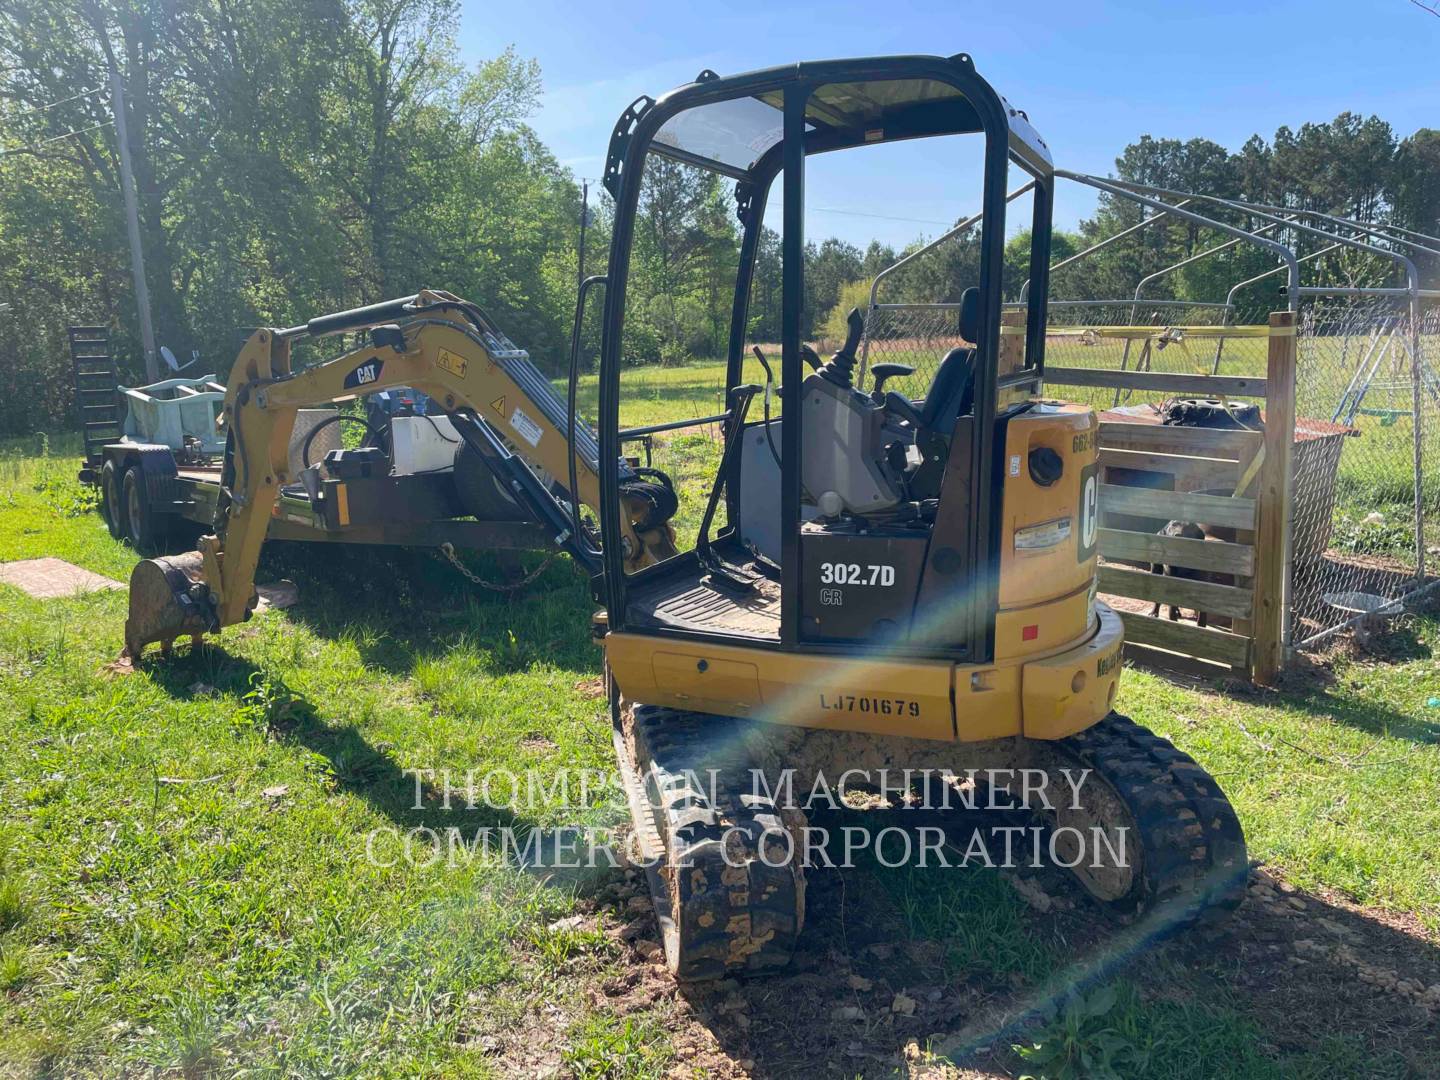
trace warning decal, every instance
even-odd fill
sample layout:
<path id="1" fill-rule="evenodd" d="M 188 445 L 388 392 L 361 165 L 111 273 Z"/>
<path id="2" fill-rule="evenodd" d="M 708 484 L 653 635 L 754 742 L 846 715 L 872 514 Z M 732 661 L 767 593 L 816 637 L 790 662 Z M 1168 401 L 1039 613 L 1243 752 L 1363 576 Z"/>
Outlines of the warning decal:
<path id="1" fill-rule="evenodd" d="M 464 357 L 442 348 L 438 351 L 437 366 L 458 377 L 464 377 L 467 368 L 468 362 Z"/>
<path id="2" fill-rule="evenodd" d="M 532 448 L 537 447 L 543 433 L 543 429 L 517 406 L 510 417 L 510 425 L 520 437 L 524 439 Z"/>
<path id="3" fill-rule="evenodd" d="M 506 402 L 506 398 L 503 395 L 490 402 L 490 407 L 499 415 L 503 416 Z"/>

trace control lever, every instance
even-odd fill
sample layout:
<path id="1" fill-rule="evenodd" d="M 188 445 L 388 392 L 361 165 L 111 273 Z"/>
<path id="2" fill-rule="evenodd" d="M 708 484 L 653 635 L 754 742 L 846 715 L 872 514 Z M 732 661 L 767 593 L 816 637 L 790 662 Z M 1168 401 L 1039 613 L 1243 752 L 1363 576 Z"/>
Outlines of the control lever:
<path id="1" fill-rule="evenodd" d="M 819 372 L 823 362 L 818 354 L 807 344 L 802 343 L 800 346 L 800 354 L 803 361 L 811 367 L 812 371 Z"/>
<path id="2" fill-rule="evenodd" d="M 755 356 L 765 373 L 766 377 L 767 390 L 775 381 L 772 368 L 759 345 L 753 345 L 751 353 Z"/>
<path id="3" fill-rule="evenodd" d="M 853 374 L 856 361 L 856 351 L 865 328 L 865 320 L 858 307 L 852 308 L 847 318 L 847 337 L 841 348 L 834 353 L 830 361 L 819 370 L 819 374 L 828 381 L 842 389 L 849 389 L 853 387 Z"/>
<path id="4" fill-rule="evenodd" d="M 775 444 L 775 433 L 770 430 L 770 388 L 775 384 L 775 373 L 770 370 L 770 361 L 765 359 L 765 354 L 761 352 L 759 345 L 752 345 L 749 350 L 755 354 L 755 359 L 760 361 L 760 366 L 765 369 L 765 441 L 770 444 L 770 456 L 775 459 L 775 468 L 780 468 L 780 450 Z M 775 393 L 781 393 L 782 387 L 775 386 Z"/>
<path id="5" fill-rule="evenodd" d="M 879 363 L 870 368 L 873 381 L 872 398 L 878 405 L 886 400 L 883 388 L 884 382 L 893 377 L 903 378 L 914 374 L 915 369 L 908 365 L 897 363 Z"/>
<path id="6" fill-rule="evenodd" d="M 697 535 L 695 552 L 698 563 L 709 572 L 708 577 L 713 584 L 741 593 L 754 591 L 754 579 L 725 564 L 711 547 L 710 530 L 718 507 L 721 490 L 728 485 L 730 476 L 737 462 L 742 433 L 751 402 L 762 388 L 752 383 L 732 388 L 729 392 L 731 417 L 730 428 L 726 435 L 723 451 Z"/>

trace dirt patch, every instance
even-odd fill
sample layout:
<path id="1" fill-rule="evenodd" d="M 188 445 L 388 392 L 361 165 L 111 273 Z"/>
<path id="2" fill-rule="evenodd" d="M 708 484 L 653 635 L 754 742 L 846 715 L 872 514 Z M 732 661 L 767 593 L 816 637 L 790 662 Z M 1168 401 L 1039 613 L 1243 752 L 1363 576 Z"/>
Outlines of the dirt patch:
<path id="1" fill-rule="evenodd" d="M 1154 602 L 1135 598 L 1117 596 L 1108 594 L 1099 594 L 1099 598 L 1107 605 L 1116 611 L 1137 614 L 1150 615 L 1154 607 Z"/>
<path id="2" fill-rule="evenodd" d="M 122 583 L 85 569 L 58 558 L 46 557 L 37 559 L 21 560 L 0 564 L 0 582 L 18 587 L 33 597 L 45 599 L 73 596 L 87 592 L 123 589 L 127 587 Z"/>
<path id="3" fill-rule="evenodd" d="M 590 699 L 606 698 L 606 681 L 604 675 L 597 675 L 578 680 L 574 686 L 575 691 Z"/>
<path id="4" fill-rule="evenodd" d="M 1304 891 L 1261 869 L 1253 876 L 1247 901 L 1217 946 L 1214 960 L 1234 973 L 1228 984 L 1247 998 L 1253 1014 L 1280 1050 L 1301 1051 L 1336 1033 L 1361 1033 L 1374 1050 L 1406 1052 L 1413 1075 L 1440 1076 L 1440 941 L 1415 916 L 1362 908 L 1330 890 Z"/>
<path id="5" fill-rule="evenodd" d="M 766 977 L 677 988 L 665 971 L 653 916 L 638 876 L 608 889 L 592 902 L 632 958 L 629 968 L 590 992 L 591 1007 L 620 1017 L 643 1010 L 666 1027 L 676 1052 L 671 1075 L 725 1077 L 859 1076 L 968 1077 L 1015 1075 L 1018 1064 L 1010 1050 L 1045 991 L 1019 974 L 946 970 L 949 941 L 911 939 L 898 913 L 857 870 L 811 873 L 806 894 L 809 918 L 791 967 Z M 1187 934 L 1163 946 L 1140 945 L 1120 969 L 1150 998 L 1184 994 L 1153 960 L 1158 951 L 1192 972 L 1194 979 L 1223 986 L 1238 1008 L 1258 1024 L 1276 1054 L 1304 1053 L 1336 1034 L 1358 1039 L 1376 1054 L 1403 1054 L 1410 1075 L 1440 1076 L 1440 942 L 1414 917 L 1364 909 L 1327 890 L 1306 892 L 1260 869 L 1240 910 L 1216 934 Z M 1029 908 L 1030 931 L 1062 940 L 1079 970 L 1144 935 L 1111 922 L 1060 872 L 1043 871 L 1014 882 Z"/>

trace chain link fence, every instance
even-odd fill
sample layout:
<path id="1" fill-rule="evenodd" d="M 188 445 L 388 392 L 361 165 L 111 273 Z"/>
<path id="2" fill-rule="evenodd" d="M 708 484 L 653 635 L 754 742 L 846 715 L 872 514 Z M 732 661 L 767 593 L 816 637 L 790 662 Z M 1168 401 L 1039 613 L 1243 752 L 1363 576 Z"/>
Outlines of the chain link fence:
<path id="1" fill-rule="evenodd" d="M 960 304 L 947 303 L 897 303 L 872 306 L 868 309 L 861 349 L 861 373 L 880 363 L 903 364 L 914 369 L 913 375 L 887 380 L 887 387 L 913 398 L 922 398 L 943 358 L 953 348 L 971 345 L 959 333 Z"/>
<path id="2" fill-rule="evenodd" d="M 1147 346 L 1145 342 L 1106 334 L 1106 328 L 1127 327 L 1173 328 L 1266 323 L 1267 312 L 1258 307 L 1251 311 L 1217 303 L 1160 300 L 1052 301 L 1048 307 L 1047 366 L 1121 370 L 1147 370 L 1192 373 L 1265 374 L 1265 351 L 1221 341 L 1187 342 L 1182 331 Z M 945 355 L 953 348 L 971 345 L 959 334 L 959 305 L 946 303 L 887 303 L 869 307 L 862 344 L 862 370 L 879 363 L 901 363 L 914 369 L 914 375 L 888 381 L 887 386 L 915 397 L 922 396 Z M 1134 391 L 1085 391 L 1078 399 L 1103 409 L 1125 405 L 1160 404 L 1165 395 Z M 1006 310 L 1024 312 L 1024 305 L 1011 303 Z"/>
<path id="3" fill-rule="evenodd" d="M 1402 610 L 1403 600 L 1430 581 L 1440 565 L 1440 303 L 1422 309 L 1417 334 L 1407 296 L 1359 294 L 1308 298 L 1301 305 L 1297 342 L 1296 417 L 1291 499 L 1291 582 L 1286 629 L 1291 646 L 1314 649 L 1348 626 L 1368 627 Z M 1186 335 L 1186 328 L 1265 326 L 1266 307 L 1181 301 L 1053 301 L 1048 308 L 1046 368 L 1078 368 L 1265 377 L 1268 340 L 1263 336 Z M 968 344 L 958 333 L 958 304 L 877 303 L 868 310 L 862 353 L 865 365 L 901 362 L 916 371 L 887 385 L 920 398 L 948 350 Z M 1169 395 L 1163 392 L 1066 386 L 1065 395 L 1102 411 L 1119 410 L 1127 414 L 1159 410 Z M 1156 327 L 1153 336 L 1119 332 L 1125 328 Z"/>
<path id="4" fill-rule="evenodd" d="M 1186 328 L 1232 327 L 1266 323 L 1266 312 L 1237 311 L 1226 304 L 1163 300 L 1142 301 L 1120 300 L 1112 301 L 1051 301 L 1047 314 L 1046 367 L 1120 371 L 1125 370 L 1180 374 L 1265 374 L 1264 344 L 1249 339 L 1237 340 L 1187 334 Z M 1119 409 L 1158 411 L 1169 397 L 1165 392 L 1130 389 L 1106 389 L 1065 386 L 1065 398 L 1086 403 L 1100 411 Z M 1133 329 L 1154 327 L 1154 335 L 1133 333 Z"/>
<path id="5" fill-rule="evenodd" d="M 1416 324 L 1408 296 L 1360 295 L 1316 297 L 1301 304 L 1296 379 L 1296 432 L 1292 475 L 1290 643 L 1297 648 L 1320 647 L 1338 631 L 1353 626 L 1365 635 L 1402 610 L 1405 598 L 1424 586 L 1440 562 L 1440 429 L 1440 378 L 1434 366 L 1440 358 L 1440 308 L 1423 309 Z"/>
<path id="6" fill-rule="evenodd" d="M 1312 650 L 1352 626 L 1362 638 L 1404 610 L 1404 602 L 1440 577 L 1440 299 L 1415 300 L 1402 288 L 1337 287 L 1334 268 L 1322 260 L 1331 251 L 1379 258 L 1391 276 L 1416 241 L 1331 217 L 1150 188 L 1129 192 L 1104 179 L 1064 172 L 1066 178 L 1104 191 L 1109 199 L 1141 203 L 1150 216 L 1052 265 L 1057 271 L 1120 241 L 1144 256 L 1142 232 L 1185 222 L 1229 237 L 1145 275 L 1133 288 L 1136 294 L 1158 278 L 1246 243 L 1282 260 L 1275 268 L 1232 283 L 1223 303 L 1167 299 L 1050 299 L 1046 317 L 1045 368 L 1266 377 L 1269 348 L 1268 314 L 1277 304 L 1261 295 L 1289 262 L 1292 289 L 1318 270 L 1323 285 L 1300 288 L 1296 334 L 1295 426 L 1290 489 L 1289 567 L 1283 634 L 1287 646 Z M 862 349 L 862 368 L 884 362 L 904 364 L 915 371 L 886 385 L 921 398 L 947 352 L 961 344 L 958 303 L 923 303 L 915 288 L 934 288 L 935 274 L 913 274 L 917 258 L 940 258 L 975 218 L 904 257 L 873 279 Z M 1169 392 L 1076 385 L 1057 378 L 1065 397 L 1124 418 L 1153 423 Z M 888 279 L 885 304 L 877 302 L 882 279 L 908 265 L 912 269 Z M 1216 327 L 1236 328 L 1234 335 L 1217 335 Z"/>

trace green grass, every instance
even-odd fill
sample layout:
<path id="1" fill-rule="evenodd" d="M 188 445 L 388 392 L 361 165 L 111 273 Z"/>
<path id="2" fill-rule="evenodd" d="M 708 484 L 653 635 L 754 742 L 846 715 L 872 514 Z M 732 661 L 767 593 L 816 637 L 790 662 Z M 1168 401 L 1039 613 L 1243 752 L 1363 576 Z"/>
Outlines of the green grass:
<path id="1" fill-rule="evenodd" d="M 227 1075 L 505 1076 L 509 1066 L 484 1048 L 486 1038 L 543 1044 L 568 1076 L 662 1076 L 676 1061 L 659 1014 L 641 1009 L 622 1018 L 591 1002 L 592 990 L 626 963 L 602 932 L 562 924 L 588 880 L 536 878 L 492 858 L 406 862 L 393 838 L 408 829 L 551 828 L 578 821 L 555 801 L 497 810 L 415 801 L 414 769 L 448 769 L 457 788 L 468 770 L 608 769 L 612 755 L 601 706 L 582 684 L 599 673 L 586 586 L 562 559 L 526 595 L 510 599 L 466 590 L 451 569 L 418 553 L 318 550 L 276 544 L 267 549 L 261 579 L 290 576 L 301 585 L 301 605 L 226 631 L 214 648 L 120 678 L 104 671 L 121 649 L 123 591 L 41 602 L 3 585 L 0 592 L 0 1075 Z M 1189 750 L 1220 778 L 1238 808 L 1254 853 L 1302 885 L 1336 887 L 1362 902 L 1440 923 L 1440 711 L 1427 704 L 1440 690 L 1432 649 L 1440 630 L 1434 616 L 1408 616 L 1396 641 L 1406 650 L 1394 664 L 1336 660 L 1331 684 L 1291 693 L 1231 698 L 1128 671 L 1119 707 Z M 1223 985 L 1179 971 L 1188 1001 L 1153 1000 L 1123 974 L 1099 1028 L 1116 1027 L 1151 1076 L 1315 1076 L 1363 1073 L 1362 1047 L 1348 1034 L 1302 1052 L 1284 1051 Z M 944 940 L 948 971 L 1041 986 L 1070 978 L 1078 958 L 992 874 L 873 870 L 866 900 L 901 921 L 915 940 Z M 53 554 L 123 581 L 135 556 L 110 538 L 73 478 L 78 445 L 66 437 L 0 445 L 0 561 Z M 654 420 L 713 410 L 702 389 L 715 364 L 645 373 L 655 392 L 642 406 Z M 681 526 L 694 528 L 698 481 L 713 464 L 713 439 L 674 437 L 660 447 L 688 493 Z M 623 816 L 619 799 L 606 791 L 578 818 L 601 825 Z M 1026 1039 L 1065 1039 L 1062 1016 Z"/>
<path id="2" fill-rule="evenodd" d="M 562 1060 L 575 1080 L 648 1080 L 665 1075 L 665 1068 L 672 1056 L 662 1030 L 653 1022 L 629 1018 L 616 1022 L 593 1015 L 567 1033 L 569 1043 Z"/>
<path id="3" fill-rule="evenodd" d="M 1330 1035 L 1313 1048 L 1278 1060 L 1264 1052 L 1264 1033 L 1231 1005 L 1211 1002 L 1148 1001 L 1133 982 L 1120 980 L 1065 1000 L 1054 1017 L 1015 1046 L 1021 1066 L 1028 1074 L 1053 1080 L 1093 1080 L 1098 1077 L 1141 1077 L 1168 1080 L 1204 1080 L 1221 1075 L 1267 1080 L 1407 1076 L 1405 1058 L 1397 1051 L 1370 1052 L 1356 1039 Z M 1184 980 L 1184 972 L 1170 971 L 1165 974 Z"/>
<path id="4" fill-rule="evenodd" d="M 1440 926 L 1440 807 L 1431 796 L 1440 784 L 1440 711 L 1426 703 L 1440 691 L 1440 676 L 1432 651 L 1440 638 L 1440 619 L 1410 616 L 1394 644 L 1412 658 L 1392 663 L 1335 662 L 1332 687 L 1245 700 L 1179 690 L 1161 679 L 1141 672 L 1127 673 L 1121 706 L 1194 754 L 1214 773 L 1241 811 L 1254 855 L 1283 868 L 1298 885 L 1336 887 L 1360 902 L 1419 914 L 1432 930 Z"/>
<path id="5" fill-rule="evenodd" d="M 606 768 L 610 748 L 598 705 L 574 685 L 598 660 L 587 632 L 591 604 L 563 566 L 524 599 L 456 598 L 457 580 L 448 568 L 419 557 L 385 558 L 359 551 L 333 574 L 334 557 L 275 545 L 265 571 L 301 581 L 307 603 L 290 615 L 265 615 L 227 635 L 221 647 L 128 679 L 101 670 L 119 652 L 125 593 L 99 593 L 64 601 L 35 601 L 6 586 L 0 594 L 0 751 L 8 854 L 0 881 L 0 1060 L 69 1075 L 110 1074 L 149 1065 L 195 1071 L 243 1062 L 282 1074 L 488 1075 L 495 1071 L 455 1037 L 476 996 L 498 988 L 538 1002 L 552 998 L 579 1016 L 555 972 L 596 947 L 582 934 L 561 944 L 548 940 L 544 927 L 572 909 L 573 884 L 550 886 L 489 859 L 458 866 L 378 865 L 366 858 L 366 837 L 382 829 L 378 863 L 397 858 L 390 831 L 512 823 L 522 828 L 573 822 L 559 806 L 517 812 L 413 809 L 415 782 L 404 769 Z M 68 516 L 50 499 L 74 458 L 9 455 L 0 492 L 0 561 L 52 553 L 122 579 L 134 555 L 107 536 L 96 515 Z M 616 820 L 619 804 L 604 800 L 590 814 L 596 821 Z"/>

